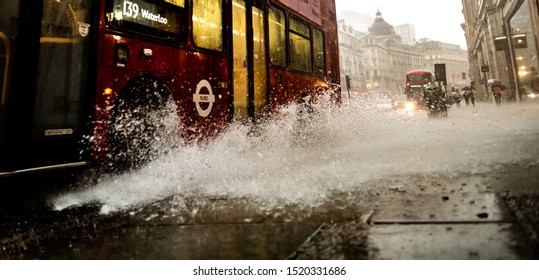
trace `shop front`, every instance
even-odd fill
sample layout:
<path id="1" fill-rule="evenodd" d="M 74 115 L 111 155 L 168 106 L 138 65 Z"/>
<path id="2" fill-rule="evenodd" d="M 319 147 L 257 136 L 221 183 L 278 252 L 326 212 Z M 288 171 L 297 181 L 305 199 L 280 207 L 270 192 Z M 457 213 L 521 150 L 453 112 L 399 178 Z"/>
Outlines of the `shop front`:
<path id="1" fill-rule="evenodd" d="M 539 64 L 537 36 L 538 12 L 538 4 L 539 0 L 522 0 L 514 2 L 506 17 L 506 23 L 509 40 L 512 61 L 514 82 L 516 86 L 515 91 L 517 100 L 526 100 L 532 98 L 538 98 L 539 88 Z"/>

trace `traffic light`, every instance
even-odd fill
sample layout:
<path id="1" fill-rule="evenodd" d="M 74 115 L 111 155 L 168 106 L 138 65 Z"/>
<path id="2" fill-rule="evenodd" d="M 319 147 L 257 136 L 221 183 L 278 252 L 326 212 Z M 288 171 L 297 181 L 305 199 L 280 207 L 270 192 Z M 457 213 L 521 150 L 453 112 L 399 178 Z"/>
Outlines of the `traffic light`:
<path id="1" fill-rule="evenodd" d="M 351 86 L 350 83 L 351 79 L 349 75 L 346 75 L 345 78 L 346 82 L 346 86 L 348 90 L 352 87 Z"/>
<path id="2" fill-rule="evenodd" d="M 444 82 L 444 84 L 447 83 L 446 75 L 446 71 L 445 64 L 434 64 L 435 70 L 435 78 L 436 82 Z"/>

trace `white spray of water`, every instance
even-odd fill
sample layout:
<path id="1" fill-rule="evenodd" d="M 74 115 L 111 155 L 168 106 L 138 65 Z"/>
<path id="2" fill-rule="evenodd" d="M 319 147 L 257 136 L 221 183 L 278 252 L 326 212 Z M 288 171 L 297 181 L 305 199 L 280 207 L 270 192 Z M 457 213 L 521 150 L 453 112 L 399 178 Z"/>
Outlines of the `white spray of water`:
<path id="1" fill-rule="evenodd" d="M 361 101 L 354 101 L 339 107 L 329 106 L 323 101 L 313 117 L 305 122 L 298 122 L 295 106 L 285 108 L 253 134 L 247 126 L 234 122 L 228 130 L 206 146 L 181 146 L 155 160 L 138 170 L 121 175 L 100 176 L 98 183 L 56 197 L 51 201 L 56 210 L 98 201 L 102 206 L 101 213 L 136 207 L 174 195 L 191 196 L 245 197 L 263 201 L 268 205 L 280 203 L 301 203 L 314 205 L 324 201 L 332 191 L 351 191 L 361 188 L 361 183 L 396 175 L 445 173 L 457 175 L 462 172 L 475 173 L 488 171 L 503 163 L 535 160 L 539 159 L 539 104 L 505 104 L 501 108 L 489 103 L 480 103 L 473 107 L 451 108 L 448 118 L 428 119 L 426 112 L 380 111 L 372 104 Z"/>

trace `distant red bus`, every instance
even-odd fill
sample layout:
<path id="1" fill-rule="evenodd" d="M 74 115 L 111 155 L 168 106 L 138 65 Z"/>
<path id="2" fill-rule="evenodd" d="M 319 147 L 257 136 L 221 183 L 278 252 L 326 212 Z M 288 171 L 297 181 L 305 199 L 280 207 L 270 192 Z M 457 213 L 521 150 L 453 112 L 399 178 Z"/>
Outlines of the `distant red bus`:
<path id="1" fill-rule="evenodd" d="M 428 85 L 434 84 L 434 77 L 432 72 L 423 70 L 413 70 L 415 71 L 410 71 L 406 73 L 406 78 L 405 93 L 410 101 L 414 101 L 422 106 L 423 102 L 423 96 L 424 88 Z"/>
<path id="2" fill-rule="evenodd" d="M 0 117 L 0 176 L 26 171 L 92 164 L 137 164 L 139 155 L 152 146 L 167 110 L 176 110 L 180 136 L 187 140 L 205 138 L 220 132 L 233 120 L 238 119 L 255 122 L 268 112 L 275 111 L 282 105 L 297 101 L 303 92 L 310 92 L 340 84 L 335 0 L 268 0 L 40 0 L 32 1 L 14 0 L 1 3 L 0 24 L 0 75 L 2 79 Z M 339 89 L 333 91 L 335 99 L 340 99 Z"/>

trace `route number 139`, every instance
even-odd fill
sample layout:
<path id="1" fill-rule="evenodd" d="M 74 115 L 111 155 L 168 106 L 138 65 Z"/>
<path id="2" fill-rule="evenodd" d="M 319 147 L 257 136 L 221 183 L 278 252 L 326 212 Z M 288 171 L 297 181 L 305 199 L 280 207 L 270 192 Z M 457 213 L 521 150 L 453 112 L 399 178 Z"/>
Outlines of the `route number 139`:
<path id="1" fill-rule="evenodd" d="M 137 17 L 139 13 L 139 6 L 138 4 L 131 1 L 125 0 L 123 4 L 123 15 L 127 17 L 137 18 Z"/>

